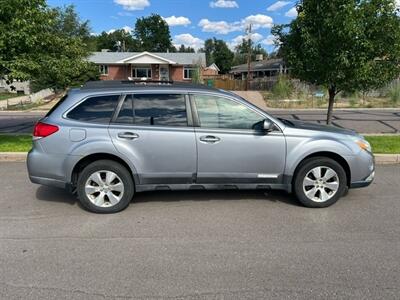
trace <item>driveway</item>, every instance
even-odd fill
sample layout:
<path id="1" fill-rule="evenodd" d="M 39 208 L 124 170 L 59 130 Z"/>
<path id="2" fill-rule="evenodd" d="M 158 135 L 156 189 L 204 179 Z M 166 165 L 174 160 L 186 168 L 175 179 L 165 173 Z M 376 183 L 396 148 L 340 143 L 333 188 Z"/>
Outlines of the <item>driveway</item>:
<path id="1" fill-rule="evenodd" d="M 333 125 L 340 127 L 349 128 L 365 134 L 382 133 L 400 133 L 400 110 L 396 109 L 384 109 L 380 110 L 370 109 L 362 110 L 334 110 Z M 45 112 L 0 112 L 0 133 L 20 134 L 24 133 L 30 134 L 36 121 L 45 115 Z M 326 110 L 270 110 L 268 112 L 277 117 L 292 119 L 325 124 L 326 116 Z"/>
<path id="2" fill-rule="evenodd" d="M 399 190 L 400 168 L 396 166 L 378 166 L 376 182 L 369 188 L 351 191 L 347 197 L 331 208 L 315 210 L 298 206 L 291 196 L 277 192 L 264 194 L 260 191 L 200 192 L 157 192 L 138 194 L 131 206 L 122 213 L 114 215 L 95 215 L 82 210 L 71 195 L 63 191 L 29 184 L 24 163 L 0 163 L 1 192 L 0 197 L 0 299 L 158 299 L 162 298 L 191 299 L 374 299 L 400 299 L 400 211 Z"/>

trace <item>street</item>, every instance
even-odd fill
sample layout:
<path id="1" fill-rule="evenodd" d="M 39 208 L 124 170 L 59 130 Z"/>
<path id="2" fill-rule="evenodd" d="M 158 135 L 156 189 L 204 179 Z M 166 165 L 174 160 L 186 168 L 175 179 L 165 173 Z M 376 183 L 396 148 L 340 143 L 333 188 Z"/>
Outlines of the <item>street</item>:
<path id="1" fill-rule="evenodd" d="M 399 188 L 400 166 L 377 166 L 377 180 L 369 188 L 350 191 L 347 196 L 332 207 L 325 209 L 309 209 L 299 206 L 293 197 L 282 192 L 236 191 L 207 192 L 203 191 L 179 192 L 155 192 L 138 194 L 129 208 L 121 213 L 113 215 L 98 215 L 89 213 L 80 208 L 74 197 L 65 191 L 34 185 L 28 181 L 25 163 L 0 163 L 0 174 L 2 190 L 0 197 L 0 299 L 132 299 L 155 299 L 166 298 L 189 299 L 324 299 L 400 299 L 400 207 Z"/>
<path id="2" fill-rule="evenodd" d="M 400 109 L 375 110 L 361 109 L 359 110 L 335 110 L 332 124 L 336 126 L 356 130 L 357 132 L 369 134 L 378 133 L 400 133 Z M 23 133 L 28 134 L 32 133 L 33 127 L 36 121 L 46 114 L 43 112 L 0 112 L 0 133 L 19 134 Z M 268 110 L 270 114 L 277 117 L 299 120 L 316 123 L 325 124 L 326 116 L 326 110 L 293 110 L 288 109 L 284 110 Z"/>

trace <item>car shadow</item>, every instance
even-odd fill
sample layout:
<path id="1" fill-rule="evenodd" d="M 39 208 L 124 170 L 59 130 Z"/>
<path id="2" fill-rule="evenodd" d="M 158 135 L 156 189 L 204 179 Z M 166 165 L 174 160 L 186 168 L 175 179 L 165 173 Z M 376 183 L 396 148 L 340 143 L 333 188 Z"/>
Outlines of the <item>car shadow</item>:
<path id="1" fill-rule="evenodd" d="M 282 191 L 275 191 L 233 190 L 210 191 L 204 190 L 191 190 L 187 191 L 150 191 L 136 194 L 132 201 L 134 203 L 159 202 L 169 202 L 192 201 L 200 202 L 203 201 L 229 201 L 252 200 L 265 200 L 273 202 L 280 202 L 294 206 L 300 206 L 296 198 L 292 195 Z"/>
<path id="2" fill-rule="evenodd" d="M 280 202 L 294 206 L 300 206 L 298 202 L 294 196 L 283 191 L 240 190 L 221 190 L 219 191 L 193 190 L 187 191 L 152 191 L 135 194 L 132 203 L 161 202 L 170 202 L 193 201 L 199 202 L 204 201 L 229 201 L 252 200 L 265 200 L 273 202 Z M 36 191 L 36 198 L 41 201 L 66 203 L 74 206 L 78 201 L 77 197 L 71 193 L 63 189 L 44 186 L 39 186 Z"/>
<path id="3" fill-rule="evenodd" d="M 36 191 L 36 199 L 43 201 L 54 202 L 66 203 L 72 205 L 73 205 L 77 202 L 77 198 L 71 193 L 65 190 L 60 188 L 56 188 L 45 186 L 39 186 Z"/>

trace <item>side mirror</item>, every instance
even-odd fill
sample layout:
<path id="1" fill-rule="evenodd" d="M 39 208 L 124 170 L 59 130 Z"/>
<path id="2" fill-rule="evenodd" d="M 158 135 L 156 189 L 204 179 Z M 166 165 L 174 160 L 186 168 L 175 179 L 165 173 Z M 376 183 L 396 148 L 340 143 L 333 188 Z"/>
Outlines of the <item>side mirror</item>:
<path id="1" fill-rule="evenodd" d="M 274 130 L 274 126 L 275 126 L 273 122 L 272 123 L 269 119 L 265 119 L 263 124 L 263 128 L 266 132 L 270 132 Z"/>

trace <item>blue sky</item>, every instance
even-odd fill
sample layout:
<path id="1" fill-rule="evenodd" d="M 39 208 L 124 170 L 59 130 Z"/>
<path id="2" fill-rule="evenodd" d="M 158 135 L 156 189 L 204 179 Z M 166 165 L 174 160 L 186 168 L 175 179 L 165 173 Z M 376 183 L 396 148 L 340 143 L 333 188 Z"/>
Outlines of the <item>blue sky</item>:
<path id="1" fill-rule="evenodd" d="M 93 34 L 123 28 L 130 30 L 134 25 L 137 18 L 156 13 L 164 17 L 170 25 L 171 35 L 175 44 L 183 44 L 199 49 L 203 44 L 205 39 L 215 37 L 225 40 L 232 49 L 240 41 L 245 34 L 245 27 L 251 23 L 253 27 L 253 40 L 259 43 L 269 51 L 273 51 L 272 40 L 270 33 L 270 29 L 273 24 L 289 23 L 296 15 L 295 0 L 205 0 L 48 0 L 49 6 L 60 6 L 74 4 L 82 20 L 89 19 Z"/>

